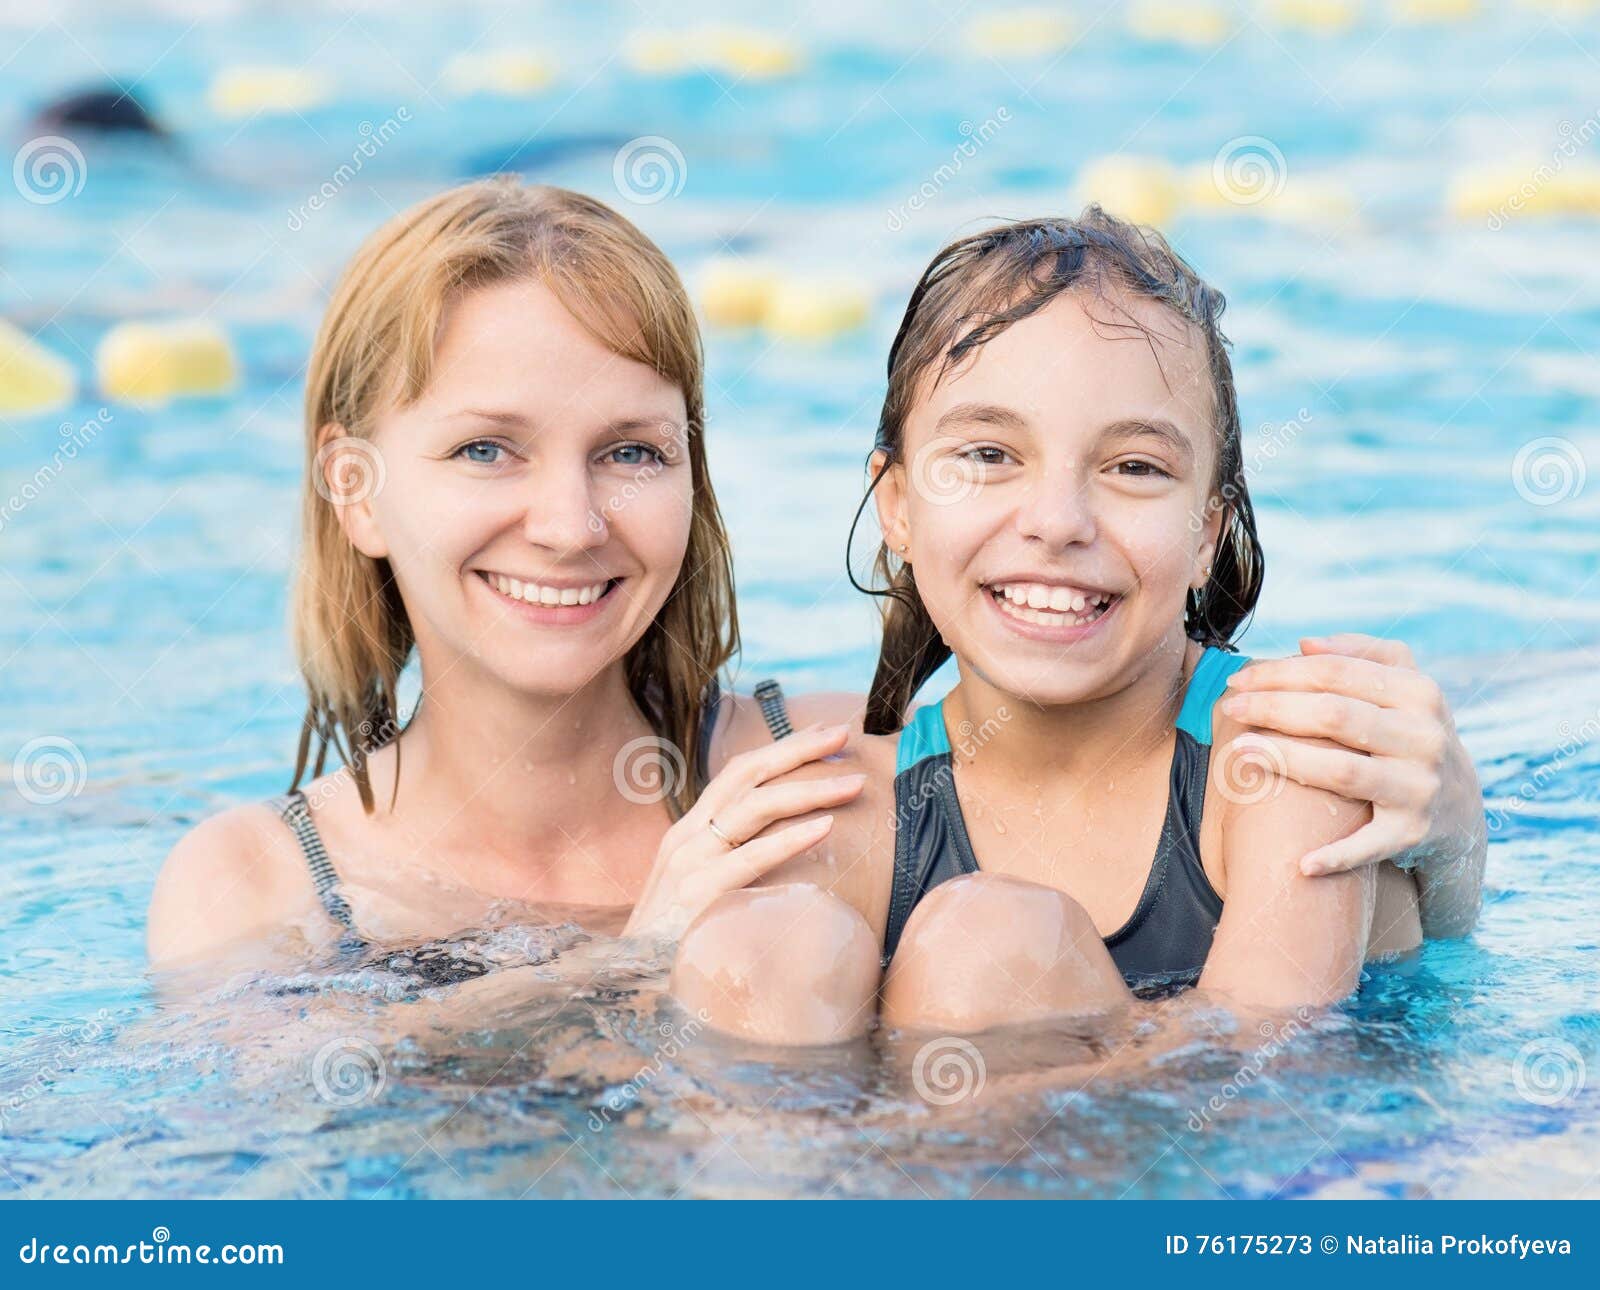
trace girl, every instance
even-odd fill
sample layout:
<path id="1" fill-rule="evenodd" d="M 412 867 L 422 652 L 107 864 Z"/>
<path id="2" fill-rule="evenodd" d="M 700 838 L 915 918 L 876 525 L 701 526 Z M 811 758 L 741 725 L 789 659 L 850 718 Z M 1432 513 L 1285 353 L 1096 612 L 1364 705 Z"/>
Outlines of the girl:
<path id="1" fill-rule="evenodd" d="M 890 358 L 889 389 L 872 464 L 891 603 L 862 735 L 851 740 L 849 763 L 870 777 L 817 852 L 712 905 L 685 936 L 673 974 L 673 993 L 723 1029 L 774 1042 L 831 1042 L 864 1031 L 877 1003 L 891 1025 L 972 1031 L 1005 1022 L 1114 1008 L 1137 986 L 1191 982 L 1245 1004 L 1329 1003 L 1351 992 L 1365 957 L 1413 948 L 1420 940 L 1415 882 L 1390 864 L 1309 877 L 1298 861 L 1371 819 L 1370 807 L 1297 782 L 1221 696 L 1246 661 L 1228 643 L 1256 604 L 1263 566 L 1242 466 L 1238 412 L 1220 316 L 1224 302 L 1163 241 L 1089 207 L 1081 220 L 1008 224 L 942 251 L 913 295 Z M 953 651 L 961 678 L 950 694 L 899 728 L 912 695 Z"/>

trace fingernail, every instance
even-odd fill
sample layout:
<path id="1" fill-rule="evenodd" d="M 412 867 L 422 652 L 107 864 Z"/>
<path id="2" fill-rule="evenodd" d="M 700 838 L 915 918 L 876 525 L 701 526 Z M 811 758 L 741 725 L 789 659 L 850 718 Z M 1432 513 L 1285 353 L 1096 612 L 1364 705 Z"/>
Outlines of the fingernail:
<path id="1" fill-rule="evenodd" d="M 1241 696 L 1225 699 L 1221 705 L 1224 713 L 1231 717 L 1242 717 L 1248 711 L 1248 701 Z"/>
<path id="2" fill-rule="evenodd" d="M 1327 866 L 1321 862 L 1309 860 L 1303 860 L 1300 865 L 1303 874 L 1307 876 L 1318 876 L 1324 874 L 1327 870 Z"/>
<path id="3" fill-rule="evenodd" d="M 831 827 L 834 821 L 834 816 L 830 814 L 818 818 L 815 822 L 818 831 L 820 832 Z"/>

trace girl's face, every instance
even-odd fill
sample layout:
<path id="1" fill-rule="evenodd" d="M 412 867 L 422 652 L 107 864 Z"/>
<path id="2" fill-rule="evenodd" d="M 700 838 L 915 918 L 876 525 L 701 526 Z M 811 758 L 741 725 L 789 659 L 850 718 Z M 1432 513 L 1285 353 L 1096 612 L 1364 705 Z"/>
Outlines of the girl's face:
<path id="1" fill-rule="evenodd" d="M 426 664 L 440 670 L 469 662 L 519 690 L 550 695 L 570 694 L 627 653 L 662 608 L 685 559 L 691 520 L 692 484 L 684 393 L 648 366 L 616 355 L 587 333 L 543 284 L 516 281 L 478 289 L 452 303 L 441 326 L 432 381 L 416 403 L 386 413 L 357 466 L 369 495 L 340 508 L 345 527 L 358 550 L 390 562 Z"/>
<path id="2" fill-rule="evenodd" d="M 967 669 L 1009 694 L 1043 705 L 1083 701 L 1120 690 L 1161 652 L 1182 653 L 1185 593 L 1204 584 L 1220 528 L 1220 511 L 1209 505 L 1216 462 L 1210 381 L 1200 335 L 1155 301 L 1116 293 L 1098 301 L 1067 293 L 983 345 L 972 360 L 919 399 L 906 424 L 903 460 L 879 485 L 879 513 L 889 545 L 912 564 L 919 593 L 941 635 Z"/>

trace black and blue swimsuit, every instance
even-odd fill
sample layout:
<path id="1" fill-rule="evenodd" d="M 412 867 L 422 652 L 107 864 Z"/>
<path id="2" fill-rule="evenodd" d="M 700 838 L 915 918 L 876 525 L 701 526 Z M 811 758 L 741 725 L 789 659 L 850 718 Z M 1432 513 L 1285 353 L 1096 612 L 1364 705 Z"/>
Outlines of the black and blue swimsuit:
<path id="1" fill-rule="evenodd" d="M 1212 710 L 1230 675 L 1251 660 L 1213 647 L 1205 649 L 1187 685 L 1177 721 L 1165 817 L 1151 868 L 1138 904 L 1125 924 L 1104 939 L 1115 963 L 1131 986 L 1149 988 L 1189 984 L 1199 977 L 1224 903 L 1206 877 L 1198 849 L 1212 738 Z M 883 965 L 889 965 L 912 910 L 929 891 L 951 878 L 979 871 L 956 792 L 950 744 L 941 703 L 919 709 L 899 735 L 895 789 L 897 827 L 892 892 L 883 950 Z"/>

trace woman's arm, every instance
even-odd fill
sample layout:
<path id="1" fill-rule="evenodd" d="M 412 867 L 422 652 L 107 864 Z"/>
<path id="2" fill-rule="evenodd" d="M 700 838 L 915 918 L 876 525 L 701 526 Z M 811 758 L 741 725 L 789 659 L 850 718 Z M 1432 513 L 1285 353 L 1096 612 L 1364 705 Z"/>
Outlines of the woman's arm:
<path id="1" fill-rule="evenodd" d="M 1223 912 L 1199 986 L 1245 1006 L 1269 1008 L 1330 1004 L 1349 995 L 1358 983 L 1371 929 L 1377 870 L 1373 864 L 1317 878 L 1304 874 L 1298 861 L 1304 853 L 1360 827 L 1371 815 L 1370 807 L 1291 780 L 1276 772 L 1276 757 L 1232 719 L 1218 720 L 1211 772 L 1215 790 L 1223 802 L 1222 845 L 1227 888 Z"/>
<path id="2" fill-rule="evenodd" d="M 1333 836 L 1300 858 L 1305 873 L 1335 874 L 1390 859 L 1417 872 L 1423 931 L 1431 939 L 1467 935 L 1478 917 L 1486 852 L 1486 825 L 1478 776 L 1438 684 L 1418 670 L 1404 643 L 1351 634 L 1302 641 L 1302 656 L 1260 662 L 1233 675 L 1221 711 L 1266 731 L 1283 774 L 1303 785 L 1372 804 L 1371 820 L 1346 836 Z"/>

